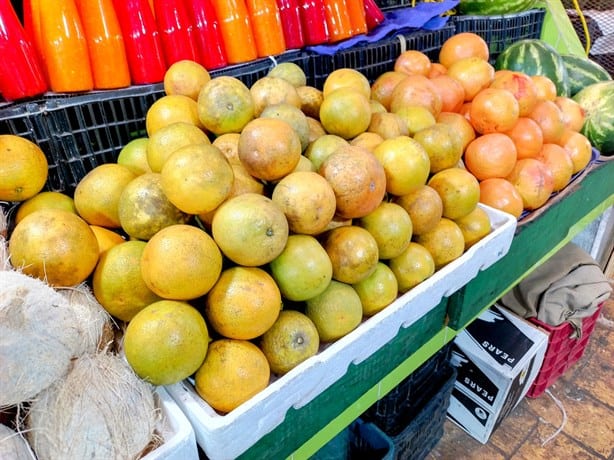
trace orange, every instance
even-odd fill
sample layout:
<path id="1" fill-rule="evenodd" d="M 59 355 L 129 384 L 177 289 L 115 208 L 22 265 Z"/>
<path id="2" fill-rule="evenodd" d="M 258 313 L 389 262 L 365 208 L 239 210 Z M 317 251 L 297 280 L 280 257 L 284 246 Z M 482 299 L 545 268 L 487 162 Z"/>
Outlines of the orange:
<path id="1" fill-rule="evenodd" d="M 398 289 L 400 293 L 405 293 L 434 274 L 435 270 L 435 263 L 432 255 L 425 247 L 415 242 L 411 242 L 404 252 L 389 261 L 389 267 L 397 279 Z"/>
<path id="2" fill-rule="evenodd" d="M 379 257 L 380 260 L 390 259 L 395 257 L 406 249 L 411 240 L 412 234 L 412 222 L 408 213 L 403 207 L 398 204 L 384 201 L 371 213 L 359 219 L 356 223 L 359 226 L 366 229 L 374 237 L 378 247 Z"/>
<path id="3" fill-rule="evenodd" d="M 324 292 L 306 301 L 306 306 L 305 313 L 314 323 L 318 331 L 319 337 L 321 342 L 332 342 L 352 332 L 360 323 L 362 319 L 362 306 L 360 297 L 354 288 L 348 284 L 333 280 L 328 286 Z"/>
<path id="4" fill-rule="evenodd" d="M 185 302 L 166 300 L 160 300 L 149 305 L 132 318 L 127 327 L 124 335 L 123 342 L 126 358 L 129 364 L 140 377 L 154 385 L 169 385 L 179 382 L 192 375 L 201 365 L 207 353 L 209 338 L 207 326 L 201 314 L 194 308 Z"/>
<path id="5" fill-rule="evenodd" d="M 350 144 L 356 146 L 364 148 L 372 153 L 377 146 L 384 141 L 384 138 L 379 134 L 367 131 L 358 135 L 350 141 Z"/>
<path id="6" fill-rule="evenodd" d="M 515 165 L 517 158 L 516 146 L 510 137 L 501 133 L 490 133 L 478 137 L 468 144 L 463 157 L 465 166 L 478 180 L 482 180 L 495 177 L 505 178 L 511 172 Z"/>
<path id="7" fill-rule="evenodd" d="M 407 105 L 397 109 L 395 113 L 398 116 L 406 123 L 408 132 L 407 135 L 412 136 L 417 132 L 425 128 L 432 126 L 436 123 L 436 118 L 430 110 L 424 106 L 412 105 Z"/>
<path id="8" fill-rule="evenodd" d="M 323 161 L 335 151 L 339 146 L 346 146 L 350 144 L 346 139 L 334 134 L 325 134 L 311 142 L 307 148 L 304 154 L 312 163 L 316 171 L 318 170 Z"/>
<path id="9" fill-rule="evenodd" d="M 308 316 L 301 312 L 293 310 L 283 310 L 274 324 L 262 337 L 259 344 L 269 363 L 272 372 L 278 375 L 284 375 L 304 361 L 317 354 L 319 347 L 319 335 L 314 323 Z"/>
<path id="10" fill-rule="evenodd" d="M 260 336 L 270 328 L 276 320 L 282 307 L 281 293 L 272 276 L 263 269 L 258 267 L 251 267 L 235 266 L 223 270 L 218 280 L 206 296 L 204 312 L 208 322 L 218 333 L 227 338 L 250 340 Z"/>
<path id="11" fill-rule="evenodd" d="M 288 241 L 282 253 L 269 264 L 271 272 L 284 298 L 293 301 L 303 301 L 321 293 L 328 285 L 332 278 L 332 264 L 326 251 L 315 237 L 308 235 L 293 234 L 288 237 Z"/>
<path id="12" fill-rule="evenodd" d="M 237 164 L 241 164 L 240 160 L 238 156 L 238 144 L 240 136 L 240 133 L 227 133 L 216 137 L 212 142 L 212 144 L 219 149 L 229 162 L 232 165 Z"/>
<path id="13" fill-rule="evenodd" d="M 470 213 L 477 205 L 479 201 L 480 192 L 478 180 L 471 173 L 464 169 L 460 168 L 449 168 L 432 175 L 427 184 L 438 192 L 442 200 L 443 206 L 443 218 L 457 219 Z"/>
<path id="14" fill-rule="evenodd" d="M 133 139 L 123 146 L 118 155 L 116 162 L 129 168 L 136 176 L 147 172 L 151 172 L 151 168 L 148 163 L 147 154 L 147 147 L 149 140 L 148 136 Z"/>
<path id="15" fill-rule="evenodd" d="M 256 118 L 248 123 L 241 132 L 238 145 L 238 157 L 248 173 L 257 178 L 269 181 L 277 180 L 292 172 L 299 162 L 302 150 L 300 138 L 290 124 L 280 119 L 268 118 Z"/>
<path id="16" fill-rule="evenodd" d="M 416 132 L 413 137 L 426 151 L 430 160 L 430 173 L 433 174 L 442 170 L 453 167 L 457 165 L 462 156 L 462 140 L 449 124 L 438 122 L 433 125 Z"/>
<path id="17" fill-rule="evenodd" d="M 541 75 L 534 75 L 530 77 L 535 85 L 537 94 L 538 101 L 549 100 L 553 102 L 557 95 L 557 91 L 556 86 L 552 80 L 545 76 Z"/>
<path id="18" fill-rule="evenodd" d="M 573 165 L 573 174 L 577 173 L 584 169 L 589 163 L 592 157 L 592 147 L 588 138 L 581 133 L 569 130 L 566 129 L 558 143 L 565 149 L 572 159 Z"/>
<path id="19" fill-rule="evenodd" d="M 234 174 L 233 169 L 228 161 L 218 148 L 210 144 L 203 143 L 188 145 L 174 151 L 164 164 L 160 173 L 162 190 L 169 200 L 179 209 L 188 214 L 200 214 L 210 212 L 219 206 L 230 194 L 234 181 Z"/>
<path id="20" fill-rule="evenodd" d="M 292 105 L 300 109 L 302 105 L 302 101 L 298 94 L 296 87 L 283 78 L 271 76 L 264 76 L 255 81 L 251 86 L 249 90 L 254 104 L 254 116 L 258 118 L 267 106 L 285 103 Z"/>
<path id="21" fill-rule="evenodd" d="M 443 202 L 438 192 L 433 188 L 427 185 L 423 185 L 409 193 L 395 198 L 393 201 L 403 207 L 409 215 L 412 223 L 412 232 L 414 236 L 423 233 L 432 229 L 441 218 L 443 213 Z"/>
<path id="22" fill-rule="evenodd" d="M 337 149 L 322 163 L 318 171 L 331 185 L 336 197 L 336 214 L 343 218 L 357 218 L 368 214 L 376 208 L 382 201 L 386 192 L 386 174 L 383 166 L 372 153 L 360 147 L 348 145 Z"/>
<path id="23" fill-rule="evenodd" d="M 93 271 L 98 261 L 99 255 L 98 242 L 94 233 L 86 222 L 75 213 L 59 209 L 43 209 L 32 213 L 23 218 L 15 227 L 9 240 L 8 249 L 11 265 L 29 275 L 44 280 L 52 286 L 65 287 L 74 286 L 86 280 Z"/>
<path id="24" fill-rule="evenodd" d="M 27 215 L 38 210 L 52 208 L 57 209 L 61 209 L 77 214 L 73 198 L 66 194 L 55 191 L 42 191 L 24 201 L 18 206 L 14 219 L 14 223 L 17 224 Z"/>
<path id="25" fill-rule="evenodd" d="M 456 61 L 448 67 L 447 75 L 459 81 L 465 90 L 465 101 L 471 101 L 479 91 L 487 87 L 492 83 L 494 76 L 494 67 L 487 61 L 480 57 L 467 57 Z"/>
<path id="26" fill-rule="evenodd" d="M 467 146 L 476 136 L 475 130 L 467 118 L 456 112 L 441 112 L 437 117 L 436 121 L 440 123 L 445 123 L 452 127 L 453 131 L 460 137 L 463 152 Z"/>
<path id="27" fill-rule="evenodd" d="M 307 116 L 307 121 L 309 125 L 309 144 L 310 144 L 317 139 L 322 136 L 326 134 L 326 132 L 318 119 L 311 116 Z M 319 106 L 318 111 L 315 117 L 319 117 Z"/>
<path id="28" fill-rule="evenodd" d="M 385 140 L 378 145 L 372 152 L 382 165 L 385 171 L 386 177 L 386 190 L 389 194 L 396 195 L 403 195 L 420 186 L 425 184 L 430 172 L 430 158 L 426 151 L 418 141 L 407 136 L 398 136 Z"/>
<path id="29" fill-rule="evenodd" d="M 408 135 L 408 127 L 404 119 L 395 113 L 383 111 L 381 112 L 376 112 L 372 113 L 370 123 L 366 131 L 378 134 L 384 139 L 388 139 L 402 135 Z"/>
<path id="30" fill-rule="evenodd" d="M 141 274 L 141 257 L 146 244 L 142 241 L 124 241 L 102 254 L 93 274 L 92 281 L 93 292 L 97 300 L 109 314 L 122 321 L 130 321 L 137 313 L 150 304 L 161 299 L 146 284 Z"/>
<path id="31" fill-rule="evenodd" d="M 166 95 L 177 94 L 188 96 L 197 102 L 200 90 L 203 85 L 212 78 L 206 68 L 200 64 L 194 61 L 185 59 L 177 61 L 170 65 L 164 74 L 163 83 L 164 90 Z"/>
<path id="32" fill-rule="evenodd" d="M 436 90 L 440 95 L 442 102 L 441 112 L 458 112 L 458 111 L 464 102 L 465 98 L 465 90 L 459 81 L 446 74 L 429 78 L 434 84 Z"/>
<path id="33" fill-rule="evenodd" d="M 554 99 L 554 103 L 558 106 L 561 111 L 564 125 L 568 129 L 578 132 L 580 131 L 584 123 L 585 117 L 585 111 L 579 103 L 568 97 L 562 96 L 558 96 Z"/>
<path id="34" fill-rule="evenodd" d="M 421 75 L 408 75 L 396 85 L 391 95 L 390 108 L 390 112 L 396 112 L 403 107 L 408 106 L 421 106 L 427 108 L 435 117 L 442 111 L 442 99 L 433 82 L 425 76 Z"/>
<path id="35" fill-rule="evenodd" d="M 326 95 L 320 107 L 319 116 L 320 122 L 328 134 L 335 134 L 345 139 L 350 139 L 367 130 L 371 120 L 371 108 L 368 97 L 361 92 L 351 87 L 342 87 Z"/>
<path id="36" fill-rule="evenodd" d="M 455 220 L 455 221 L 461 230 L 465 241 L 465 251 L 477 243 L 491 232 L 491 223 L 488 213 L 482 208 L 478 206 L 471 212 L 465 216 Z"/>
<path id="37" fill-rule="evenodd" d="M 527 158 L 518 160 L 512 172 L 506 179 L 510 181 L 518 191 L 523 200 L 523 208 L 530 211 L 537 209 L 544 205 L 548 200 L 554 188 L 554 179 L 551 170 L 542 162 L 533 158 Z"/>
<path id="38" fill-rule="evenodd" d="M 197 111 L 199 119 L 205 128 L 217 136 L 227 133 L 239 133 L 247 123 L 255 117 L 255 104 L 249 89 L 240 79 L 230 76 L 217 76 L 202 86 L 197 103 Z"/>
<path id="39" fill-rule="evenodd" d="M 532 119 L 527 117 L 519 117 L 514 127 L 504 133 L 513 141 L 516 148 L 517 156 L 518 159 L 529 158 L 535 158 L 541 150 L 544 141 L 543 138 L 543 133 L 538 123 Z"/>
<path id="40" fill-rule="evenodd" d="M 74 203 L 78 213 L 89 224 L 112 228 L 117 228 L 121 226 L 118 213 L 118 205 L 120 196 L 127 184 L 137 176 L 127 167 L 116 163 L 105 163 L 97 166 L 84 176 L 77 185 L 74 192 Z"/>
<path id="41" fill-rule="evenodd" d="M 383 105 L 386 110 L 390 110 L 390 104 L 392 93 L 397 84 L 408 75 L 402 72 L 390 70 L 381 74 L 376 78 L 371 86 L 371 99 L 376 101 Z"/>
<path id="42" fill-rule="evenodd" d="M 357 70 L 352 68 L 337 68 L 328 74 L 323 84 L 323 96 L 325 98 L 334 91 L 341 88 L 349 88 L 361 94 L 369 99 L 371 95 L 371 87 L 368 78 Z"/>
<path id="43" fill-rule="evenodd" d="M 202 129 L 203 125 L 199 117 L 198 103 L 195 100 L 187 96 L 179 94 L 163 95 L 148 107 L 145 119 L 147 135 L 150 136 L 163 127 L 176 122 L 185 122 L 196 126 Z"/>
<path id="44" fill-rule="evenodd" d="M 315 172 L 307 171 L 300 171 L 290 173 L 278 182 L 272 192 L 271 198 L 284 213 L 288 221 L 290 231 L 301 234 L 315 235 L 323 232 L 334 216 L 336 208 L 336 199 L 334 191 L 330 183 L 323 177 Z"/>
<path id="45" fill-rule="evenodd" d="M 574 170 L 574 165 L 571 157 L 567 151 L 561 146 L 557 144 L 544 143 L 541 151 L 537 158 L 545 164 L 550 170 L 552 174 L 554 182 L 553 185 L 553 191 L 557 192 L 563 189 L 570 181 Z"/>
<path id="46" fill-rule="evenodd" d="M 441 64 L 437 62 L 432 62 L 431 67 L 431 68 L 428 75 L 427 76 L 432 79 L 433 78 L 447 73 L 447 68 Z"/>
<path id="47" fill-rule="evenodd" d="M 439 51 L 439 63 L 448 68 L 455 62 L 461 59 L 471 57 L 476 57 L 488 62 L 489 57 L 489 50 L 488 45 L 480 35 L 472 32 L 463 32 L 453 35 L 444 42 Z"/>
<path id="48" fill-rule="evenodd" d="M 93 231 L 96 237 L 98 243 L 99 249 L 100 255 L 116 245 L 125 242 L 124 237 L 115 231 L 107 228 L 95 225 L 90 225 L 91 230 Z"/>
<path id="49" fill-rule="evenodd" d="M 146 285 L 156 294 L 162 298 L 180 300 L 188 300 L 197 298 L 207 293 L 216 282 L 220 275 L 222 268 L 222 255 L 214 240 L 204 231 L 197 227 L 183 224 L 167 226 L 155 234 L 146 244 L 141 257 L 141 273 Z"/>
<path id="50" fill-rule="evenodd" d="M 159 173 L 167 160 L 173 152 L 182 147 L 193 144 L 210 144 L 210 140 L 202 129 L 189 123 L 181 122 L 175 122 L 161 128 L 151 135 L 146 146 L 146 156 L 149 169 L 153 172 Z"/>
<path id="51" fill-rule="evenodd" d="M 523 211 L 523 201 L 517 189 L 508 180 L 501 178 L 493 178 L 480 181 L 480 202 L 498 210 L 509 213 L 518 219 Z"/>
<path id="52" fill-rule="evenodd" d="M 453 220 L 443 217 L 433 229 L 416 237 L 415 242 L 425 247 L 433 258 L 436 270 L 441 268 L 460 257 L 464 253 L 465 241 L 462 231 L 458 225 Z"/>
<path id="53" fill-rule="evenodd" d="M 287 61 L 289 62 L 284 62 L 278 63 L 270 69 L 267 75 L 270 76 L 282 78 L 292 84 L 296 88 L 304 86 L 307 84 L 306 80 L 307 80 L 305 72 L 297 63 Z"/>
<path id="54" fill-rule="evenodd" d="M 372 316 L 385 308 L 393 302 L 398 297 L 398 283 L 395 275 L 388 265 L 382 262 L 378 262 L 375 271 L 366 278 L 359 282 L 352 285 L 352 286 L 359 296 L 361 301 L 364 316 L 368 317 Z"/>
<path id="55" fill-rule="evenodd" d="M 333 270 L 332 278 L 336 280 L 345 283 L 351 284 L 356 283 L 367 277 L 374 271 L 379 258 L 379 252 L 377 242 L 372 234 L 367 230 L 361 227 L 354 225 L 333 228 L 325 235 L 322 244 L 328 255 L 331 261 Z"/>
<path id="56" fill-rule="evenodd" d="M 510 71 L 506 72 L 497 71 L 490 87 L 510 91 L 518 102 L 519 114 L 520 117 L 525 117 L 531 112 L 538 101 L 537 88 L 531 77 L 521 72 Z"/>
<path id="57" fill-rule="evenodd" d="M 44 153 L 37 144 L 19 136 L 10 134 L 2 134 L 0 138 L 0 201 L 23 201 L 34 196 L 44 188 L 48 176 L 48 162 Z"/>
<path id="58" fill-rule="evenodd" d="M 214 341 L 209 345 L 205 359 L 202 365 L 195 374 L 195 387 L 197 392 L 213 409 L 222 413 L 228 413 L 250 399 L 268 386 L 270 378 L 270 367 L 264 353 L 255 345 L 248 341 L 229 339 L 219 339 Z"/>
<path id="59" fill-rule="evenodd" d="M 469 111 L 470 121 L 476 132 L 481 134 L 485 134 L 499 132 L 504 132 L 512 128 L 517 122 L 519 115 L 519 107 L 518 102 L 512 93 L 505 89 L 501 89 L 489 87 L 479 91 L 472 100 L 471 106 Z"/>
<path id="60" fill-rule="evenodd" d="M 562 136 L 565 129 L 565 125 L 561 109 L 553 101 L 547 100 L 545 101 L 539 101 L 528 116 L 536 122 L 540 127 L 542 131 L 544 143 L 557 143 Z"/>
<path id="61" fill-rule="evenodd" d="M 394 71 L 401 72 L 410 75 L 419 75 L 428 76 L 430 72 L 432 63 L 429 57 L 423 52 L 416 50 L 405 50 L 395 59 L 394 66 Z"/>
<path id="62" fill-rule="evenodd" d="M 306 149 L 309 143 L 310 129 L 309 123 L 306 116 L 300 109 L 293 105 L 286 103 L 280 103 L 265 107 L 260 116 L 260 118 L 271 118 L 281 120 L 287 122 L 293 129 L 299 137 L 302 152 Z"/>
<path id="63" fill-rule="evenodd" d="M 287 242 L 289 231 L 288 221 L 279 206 L 269 198 L 263 195 L 254 193 L 246 193 L 231 198 L 224 202 L 216 211 L 211 224 L 211 231 L 214 239 L 226 257 L 238 264 L 248 266 L 259 266 L 268 263 L 277 257 L 283 250 Z"/>
<path id="64" fill-rule="evenodd" d="M 296 88 L 297 93 L 301 102 L 300 108 L 305 115 L 316 120 L 319 118 L 319 111 L 323 98 L 323 94 L 322 90 L 309 85 L 301 86 Z"/>

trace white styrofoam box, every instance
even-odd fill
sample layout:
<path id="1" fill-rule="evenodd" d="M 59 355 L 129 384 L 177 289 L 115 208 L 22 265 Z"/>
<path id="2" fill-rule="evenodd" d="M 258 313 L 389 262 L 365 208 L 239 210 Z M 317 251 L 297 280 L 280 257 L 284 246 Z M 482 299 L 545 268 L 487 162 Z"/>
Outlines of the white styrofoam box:
<path id="1" fill-rule="evenodd" d="M 510 247 L 516 227 L 516 220 L 513 216 L 486 206 L 481 206 L 488 212 L 492 225 L 492 232 L 466 251 L 461 257 L 442 268 L 429 278 L 401 296 L 387 307 L 372 317 L 365 320 L 352 332 L 333 343 L 323 345 L 318 354 L 305 361 L 280 378 L 272 380 L 267 388 L 229 413 L 221 416 L 198 396 L 190 379 L 165 387 L 193 424 L 197 443 L 211 460 L 223 460 L 235 458 L 244 452 L 265 435 L 283 422 L 286 412 L 293 407 L 297 409 L 307 404 L 344 375 L 351 363 L 358 364 L 370 356 L 395 337 L 401 327 L 408 327 L 436 307 L 442 299 L 454 293 L 477 275 L 479 271 L 487 268 L 505 255 Z"/>
<path id="2" fill-rule="evenodd" d="M 157 387 L 156 392 L 162 415 L 159 429 L 159 433 L 164 442 L 154 450 L 145 455 L 141 460 L 198 460 L 199 457 L 194 430 L 189 420 L 178 405 L 163 387 Z"/>

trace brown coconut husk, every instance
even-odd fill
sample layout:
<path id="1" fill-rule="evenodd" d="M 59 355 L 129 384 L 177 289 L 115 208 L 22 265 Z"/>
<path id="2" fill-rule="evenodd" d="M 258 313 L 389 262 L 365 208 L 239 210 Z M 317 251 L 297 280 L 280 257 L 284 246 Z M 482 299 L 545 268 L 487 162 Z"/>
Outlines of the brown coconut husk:
<path id="1" fill-rule="evenodd" d="M 5 425 L 0 424 L 0 459 L 23 460 L 37 460 L 29 445 L 22 435 L 22 434 L 12 429 Z"/>
<path id="2" fill-rule="evenodd" d="M 45 390 L 32 402 L 26 421 L 28 429 L 27 438 L 39 460 L 51 459 L 80 460 L 87 458 L 122 459 L 138 459 L 156 437 L 155 430 L 160 414 L 156 407 L 153 387 L 136 376 L 127 362 L 118 355 L 103 352 L 90 355 L 84 355 L 74 361 L 73 367 L 66 377 Z"/>

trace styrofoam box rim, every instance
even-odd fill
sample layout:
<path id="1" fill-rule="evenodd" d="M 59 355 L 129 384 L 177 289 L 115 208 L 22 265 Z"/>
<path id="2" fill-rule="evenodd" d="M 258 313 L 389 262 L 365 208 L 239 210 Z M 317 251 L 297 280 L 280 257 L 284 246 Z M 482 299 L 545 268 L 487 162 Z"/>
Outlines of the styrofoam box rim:
<path id="1" fill-rule="evenodd" d="M 514 216 L 487 206 L 479 204 L 490 216 L 492 232 L 467 250 L 461 257 L 442 268 L 429 278 L 401 296 L 382 311 L 364 321 L 355 330 L 333 343 L 321 347 L 319 353 L 305 361 L 283 376 L 271 382 L 268 387 L 228 414 L 221 415 L 216 412 L 197 394 L 191 381 L 187 380 L 165 387 L 192 423 L 198 444 L 212 460 L 222 460 L 236 458 L 269 432 L 282 423 L 286 413 L 291 408 L 299 408 L 306 405 L 344 375 L 351 363 L 358 364 L 370 356 L 395 337 L 401 327 L 407 328 L 436 307 L 442 299 L 457 291 L 483 270 L 491 266 L 508 252 L 515 232 L 517 221 Z"/>
<path id="2" fill-rule="evenodd" d="M 160 433 L 163 439 L 163 444 L 143 457 L 142 460 L 199 460 L 199 455 L 194 430 L 191 423 L 178 405 L 165 389 L 164 387 L 157 387 L 156 392 L 162 413 L 162 417 L 160 425 Z"/>

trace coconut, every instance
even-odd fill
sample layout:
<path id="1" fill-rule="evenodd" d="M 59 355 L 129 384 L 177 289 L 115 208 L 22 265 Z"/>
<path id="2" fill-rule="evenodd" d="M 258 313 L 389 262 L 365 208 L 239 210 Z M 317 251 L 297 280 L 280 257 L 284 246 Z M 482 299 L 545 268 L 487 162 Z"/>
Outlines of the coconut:
<path id="1" fill-rule="evenodd" d="M 28 444 L 21 434 L 2 424 L 0 424 L 0 459 L 25 460 L 31 460 L 36 459 Z"/>
<path id="2" fill-rule="evenodd" d="M 26 421 L 28 429 L 27 437 L 39 460 L 51 459 L 80 460 L 87 458 L 126 459 L 138 458 L 155 438 L 155 429 L 160 414 L 156 407 L 153 387 L 136 376 L 127 362 L 118 355 L 103 352 L 82 356 L 74 361 L 73 367 L 66 377 L 45 390 L 32 402 Z"/>

